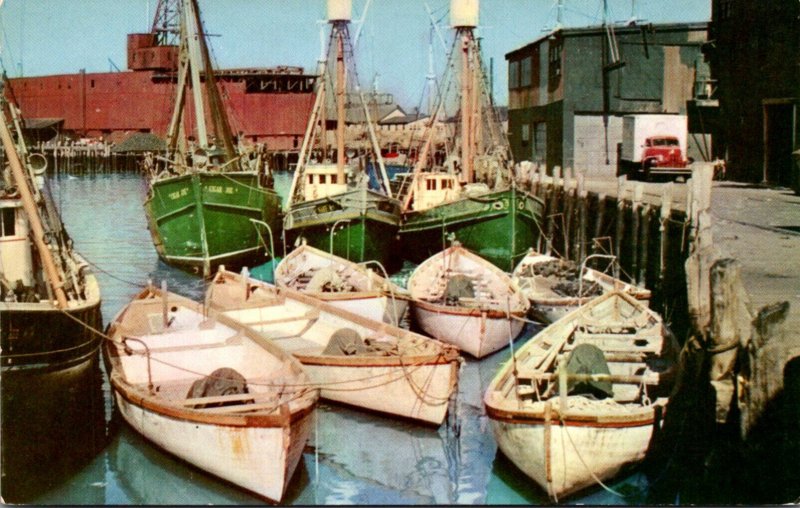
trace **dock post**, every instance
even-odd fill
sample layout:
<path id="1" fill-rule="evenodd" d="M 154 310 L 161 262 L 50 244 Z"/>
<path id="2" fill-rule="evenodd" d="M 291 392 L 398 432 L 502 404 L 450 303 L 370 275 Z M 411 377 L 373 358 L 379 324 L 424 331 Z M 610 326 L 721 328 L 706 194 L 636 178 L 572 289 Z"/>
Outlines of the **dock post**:
<path id="1" fill-rule="evenodd" d="M 579 207 L 578 212 L 577 239 L 576 238 L 577 256 L 579 263 L 587 256 L 586 242 L 588 206 L 588 193 L 585 188 L 585 175 L 579 172 L 577 179 L 577 187 L 578 203 Z"/>
<path id="2" fill-rule="evenodd" d="M 614 253 L 617 257 L 621 271 L 624 271 L 623 262 L 622 249 L 625 224 L 625 210 L 626 206 L 625 197 L 625 193 L 627 180 L 625 176 L 618 177 L 617 200 L 617 206 L 615 232 L 615 242 Z"/>
<path id="3" fill-rule="evenodd" d="M 632 220 L 631 241 L 631 268 L 630 275 L 636 285 L 640 282 L 639 277 L 639 268 L 640 240 L 641 216 L 642 201 L 644 188 L 642 183 L 638 183 L 634 185 L 633 196 L 633 201 L 631 211 Z"/>

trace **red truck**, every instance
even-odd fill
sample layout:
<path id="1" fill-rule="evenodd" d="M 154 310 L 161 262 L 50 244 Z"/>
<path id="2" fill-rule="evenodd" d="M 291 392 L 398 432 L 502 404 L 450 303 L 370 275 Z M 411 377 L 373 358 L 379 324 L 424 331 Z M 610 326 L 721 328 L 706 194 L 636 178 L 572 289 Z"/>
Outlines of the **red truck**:
<path id="1" fill-rule="evenodd" d="M 691 159 L 686 157 L 686 149 L 688 132 L 686 115 L 669 114 L 638 114 L 623 116 L 623 132 L 622 141 L 618 153 L 618 175 L 627 175 L 629 179 L 639 179 L 650 180 L 655 176 L 663 176 L 674 177 L 691 175 Z"/>

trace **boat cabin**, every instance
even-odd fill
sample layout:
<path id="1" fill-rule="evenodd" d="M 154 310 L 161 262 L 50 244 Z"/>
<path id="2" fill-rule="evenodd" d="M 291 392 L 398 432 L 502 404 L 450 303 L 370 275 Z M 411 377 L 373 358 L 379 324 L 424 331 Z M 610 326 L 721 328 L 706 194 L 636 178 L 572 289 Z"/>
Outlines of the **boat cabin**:
<path id="1" fill-rule="evenodd" d="M 22 208 L 22 202 L 18 199 L 0 199 L 0 266 L 2 270 L 3 284 L 11 284 L 11 291 L 16 287 L 17 281 L 21 281 L 24 286 L 29 287 L 34 285 L 32 250 L 30 239 L 28 222 Z"/>
<path id="2" fill-rule="evenodd" d="M 457 199 L 461 192 L 461 186 L 455 174 L 445 173 L 421 173 L 417 177 L 413 191 L 414 191 L 413 211 L 425 210 L 436 206 L 442 203 Z"/>
<path id="3" fill-rule="evenodd" d="M 312 200 L 344 193 L 347 189 L 346 176 L 340 180 L 336 164 L 310 164 L 306 166 L 303 177 L 305 178 L 304 187 L 304 197 L 306 201 Z M 349 169 L 345 168 L 345 176 Z"/>

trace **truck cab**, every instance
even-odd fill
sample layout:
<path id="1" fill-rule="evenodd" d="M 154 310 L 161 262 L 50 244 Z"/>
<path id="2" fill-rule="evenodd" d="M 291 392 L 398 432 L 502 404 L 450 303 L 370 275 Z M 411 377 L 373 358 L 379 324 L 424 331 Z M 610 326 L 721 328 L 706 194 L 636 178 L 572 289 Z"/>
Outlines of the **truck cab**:
<path id="1" fill-rule="evenodd" d="M 680 144 L 678 138 L 674 136 L 654 136 L 646 138 L 642 155 L 643 166 L 652 168 L 665 167 L 683 168 L 687 166 L 687 161 L 683 156 Z"/>

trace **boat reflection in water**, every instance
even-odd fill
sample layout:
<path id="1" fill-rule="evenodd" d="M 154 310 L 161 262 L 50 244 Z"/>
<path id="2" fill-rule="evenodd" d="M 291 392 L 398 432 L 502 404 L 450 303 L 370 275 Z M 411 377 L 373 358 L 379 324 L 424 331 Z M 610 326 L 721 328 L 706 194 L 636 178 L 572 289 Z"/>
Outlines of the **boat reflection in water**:
<path id="1" fill-rule="evenodd" d="M 438 429 L 409 422 L 389 419 L 373 414 L 336 406 L 328 406 L 323 403 L 318 411 L 315 434 L 310 443 L 315 449 L 306 454 L 306 467 L 312 472 L 319 469 L 319 475 L 304 493 L 309 499 L 299 498 L 298 502 L 312 504 L 360 504 L 367 501 L 371 504 L 381 504 L 381 500 L 393 504 L 451 504 L 455 502 L 456 483 L 453 450 L 447 446 L 451 441 L 446 423 Z"/>

